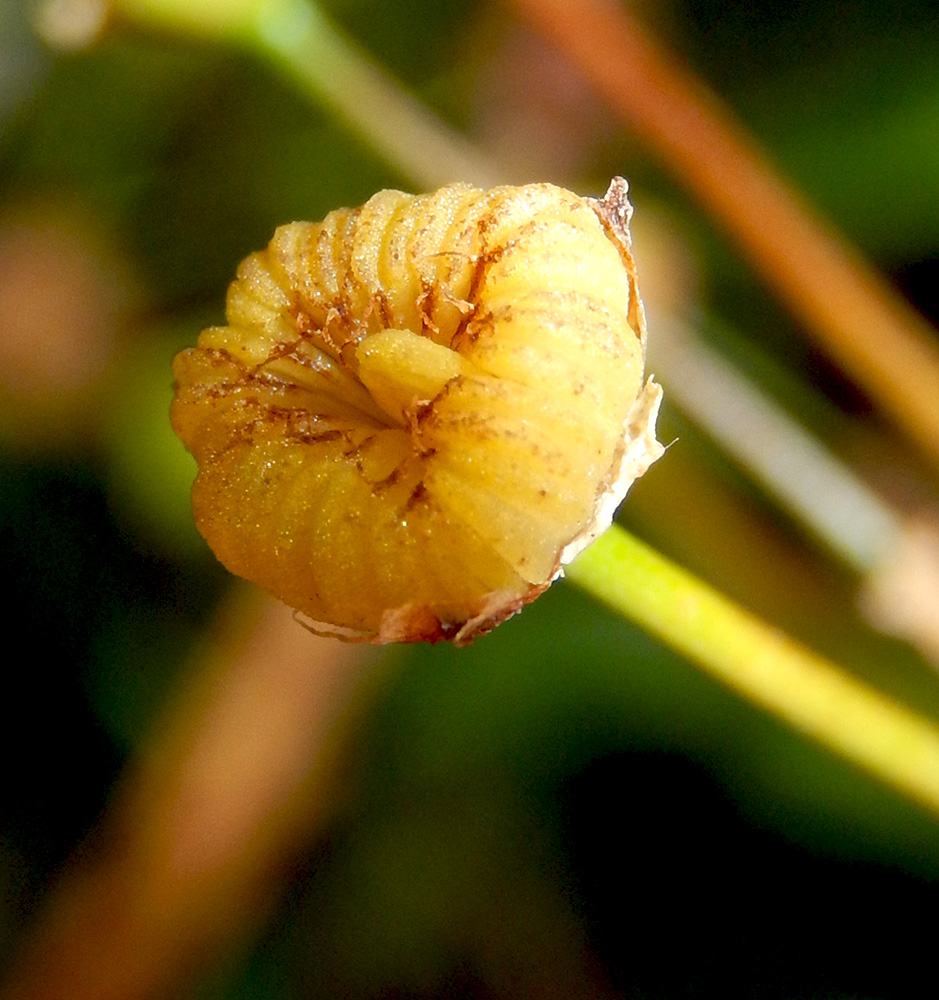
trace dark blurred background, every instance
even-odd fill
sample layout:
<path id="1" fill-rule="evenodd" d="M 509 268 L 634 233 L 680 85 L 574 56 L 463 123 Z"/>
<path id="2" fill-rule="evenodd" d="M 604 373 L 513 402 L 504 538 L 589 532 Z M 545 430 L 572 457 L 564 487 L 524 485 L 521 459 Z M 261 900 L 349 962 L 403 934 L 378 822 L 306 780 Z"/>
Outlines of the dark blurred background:
<path id="1" fill-rule="evenodd" d="M 727 692 L 651 639 L 562 583 L 518 617 L 468 649 L 403 649 L 358 744 L 355 799 L 297 861 L 287 890 L 263 926 L 187 989 L 190 997 L 467 997 L 556 995 L 572 970 L 588 970 L 582 995 L 861 998 L 908 996 L 932 971 L 939 828 L 916 809 Z M 4 629 L 9 641 L 0 711 L 0 957 L 9 956 L 62 866 L 93 828 L 127 759 L 175 687 L 229 580 L 194 531 L 187 501 L 194 467 L 168 426 L 172 355 L 222 316 L 225 288 L 242 256 L 266 243 L 276 224 L 360 203 L 380 187 L 413 185 L 261 59 L 227 45 L 112 23 L 94 43 L 71 50 L 46 30 L 38 10 L 5 0 L 0 8 L 0 510 Z M 495 2 L 323 0 L 336 23 L 427 103 L 502 160 L 510 174 L 598 193 L 613 173 L 628 175 L 637 207 L 637 254 L 652 283 L 686 289 L 686 309 L 733 333 L 724 346 L 752 376 L 894 499 L 915 505 L 936 486 L 853 385 L 813 348 L 704 218 L 561 60 Z M 939 316 L 939 17 L 932 3 L 647 0 L 634 6 L 729 102 L 798 185 L 934 320 Z M 637 488 L 620 516 L 629 527 L 767 618 L 929 714 L 939 716 L 936 675 L 914 652 L 865 626 L 854 607 L 855 578 L 818 548 L 675 408 L 668 409 L 659 436 L 677 442 Z M 667 249 L 643 259 L 643 212 Z"/>

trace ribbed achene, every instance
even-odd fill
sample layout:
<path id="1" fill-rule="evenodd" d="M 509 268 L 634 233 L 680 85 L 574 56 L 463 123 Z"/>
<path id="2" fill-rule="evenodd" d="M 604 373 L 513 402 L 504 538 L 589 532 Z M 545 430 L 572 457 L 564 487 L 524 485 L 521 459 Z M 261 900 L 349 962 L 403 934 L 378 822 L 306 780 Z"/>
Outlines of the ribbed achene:
<path id="1" fill-rule="evenodd" d="M 498 623 L 546 588 L 559 572 L 561 557 L 605 525 L 629 484 L 660 452 L 652 431 L 659 387 L 643 388 L 644 326 L 626 228 L 625 182 L 615 181 L 605 200 L 585 199 L 547 184 L 483 191 L 461 184 L 418 197 L 383 190 L 358 209 L 333 211 L 321 224 L 295 223 L 278 228 L 270 245 L 242 262 L 227 298 L 227 326 L 203 330 L 196 347 L 177 356 L 173 425 L 200 465 L 193 496 L 197 524 L 220 560 L 233 572 L 255 581 L 311 619 L 376 641 L 468 639 Z"/>

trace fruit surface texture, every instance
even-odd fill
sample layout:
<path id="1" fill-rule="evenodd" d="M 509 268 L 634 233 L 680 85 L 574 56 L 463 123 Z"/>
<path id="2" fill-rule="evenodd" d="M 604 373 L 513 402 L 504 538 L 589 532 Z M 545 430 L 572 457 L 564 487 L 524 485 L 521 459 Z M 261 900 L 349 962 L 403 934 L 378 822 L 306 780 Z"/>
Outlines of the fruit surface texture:
<path id="1" fill-rule="evenodd" d="M 298 222 L 279 227 L 268 247 L 242 261 L 227 296 L 227 325 L 208 329 L 175 360 L 174 428 L 200 465 L 192 496 L 197 525 L 226 568 L 263 586 L 312 621 L 314 628 L 376 641 L 467 641 L 502 621 L 549 586 L 566 562 L 607 525 L 629 485 L 662 452 L 653 434 L 659 386 L 644 382 L 645 326 L 629 244 L 626 184 L 617 178 L 604 199 L 584 198 L 548 184 L 482 190 L 459 183 L 420 197 L 383 190 L 358 209 L 338 209 L 319 223 Z"/>

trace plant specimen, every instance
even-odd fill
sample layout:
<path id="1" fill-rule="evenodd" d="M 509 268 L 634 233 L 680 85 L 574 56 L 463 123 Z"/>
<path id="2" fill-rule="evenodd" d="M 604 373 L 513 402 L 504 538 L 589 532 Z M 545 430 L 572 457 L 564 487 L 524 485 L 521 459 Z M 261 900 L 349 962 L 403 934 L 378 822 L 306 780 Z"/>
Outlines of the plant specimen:
<path id="1" fill-rule="evenodd" d="M 228 326 L 211 328 L 177 358 L 173 425 L 201 466 L 193 495 L 197 523 L 220 560 L 314 620 L 378 642 L 451 639 L 459 645 L 498 624 L 546 589 L 567 563 L 607 526 L 630 484 L 662 453 L 653 431 L 661 391 L 653 382 L 643 387 L 645 325 L 629 243 L 626 182 L 617 178 L 600 201 L 545 184 L 484 190 L 460 183 L 420 197 L 383 190 L 359 209 L 334 211 L 320 224 L 295 223 L 279 228 L 268 248 L 244 260 L 227 299 Z"/>

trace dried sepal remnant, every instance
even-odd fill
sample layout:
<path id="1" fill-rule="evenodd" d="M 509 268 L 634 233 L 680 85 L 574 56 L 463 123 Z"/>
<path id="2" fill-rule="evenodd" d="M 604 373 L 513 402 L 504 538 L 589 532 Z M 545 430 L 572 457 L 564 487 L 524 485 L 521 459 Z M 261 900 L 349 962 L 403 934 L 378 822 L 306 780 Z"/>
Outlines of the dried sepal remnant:
<path id="1" fill-rule="evenodd" d="M 461 644 L 494 627 L 548 587 L 565 563 L 607 525 L 631 482 L 662 452 L 653 432 L 660 391 L 652 381 L 643 387 L 645 327 L 629 245 L 626 182 L 616 179 L 604 200 L 587 199 L 546 184 L 483 190 L 459 183 L 419 197 L 383 190 L 358 209 L 334 211 L 319 224 L 295 223 L 278 228 L 269 246 L 242 262 L 226 299 L 228 325 L 204 330 L 196 346 L 175 360 L 174 427 L 200 465 L 192 496 L 197 524 L 220 560 L 232 571 L 258 583 L 322 627 L 378 642 L 448 639 Z"/>

